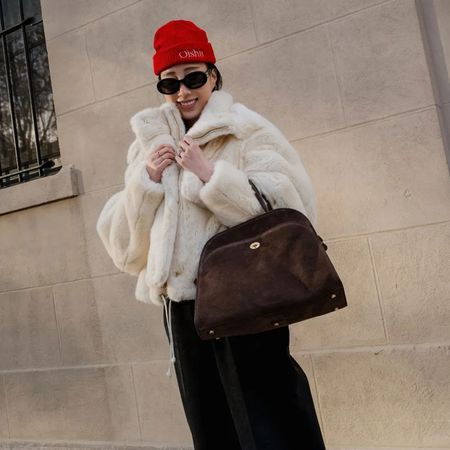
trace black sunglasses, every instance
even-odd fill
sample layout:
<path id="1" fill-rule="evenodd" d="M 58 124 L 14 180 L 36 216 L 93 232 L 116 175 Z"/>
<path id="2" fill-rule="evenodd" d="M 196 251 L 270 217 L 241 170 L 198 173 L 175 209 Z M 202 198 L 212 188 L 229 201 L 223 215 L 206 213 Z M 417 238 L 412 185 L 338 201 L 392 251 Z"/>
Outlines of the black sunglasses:
<path id="1" fill-rule="evenodd" d="M 161 93 L 166 95 L 170 95 L 174 94 L 179 91 L 182 82 L 188 89 L 196 89 L 201 87 L 206 84 L 207 80 L 207 76 L 211 69 L 209 67 L 205 72 L 199 71 L 195 71 L 190 73 L 180 80 L 176 78 L 165 78 L 158 81 L 157 86 L 157 90 Z"/>

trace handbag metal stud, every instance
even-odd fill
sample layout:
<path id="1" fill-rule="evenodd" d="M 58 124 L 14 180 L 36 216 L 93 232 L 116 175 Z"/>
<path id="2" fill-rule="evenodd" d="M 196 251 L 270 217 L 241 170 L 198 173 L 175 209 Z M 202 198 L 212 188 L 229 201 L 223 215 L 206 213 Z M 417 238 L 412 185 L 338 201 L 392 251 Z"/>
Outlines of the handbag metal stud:
<path id="1" fill-rule="evenodd" d="M 260 247 L 260 243 L 258 242 L 254 242 L 250 244 L 250 248 L 252 249 L 256 249 Z"/>

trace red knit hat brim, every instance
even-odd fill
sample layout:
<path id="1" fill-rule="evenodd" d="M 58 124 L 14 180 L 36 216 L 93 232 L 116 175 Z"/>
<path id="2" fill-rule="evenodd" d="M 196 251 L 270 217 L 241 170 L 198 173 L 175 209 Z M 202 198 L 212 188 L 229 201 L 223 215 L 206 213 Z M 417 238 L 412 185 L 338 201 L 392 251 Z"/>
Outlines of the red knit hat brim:
<path id="1" fill-rule="evenodd" d="M 216 60 L 212 46 L 209 42 L 202 43 L 196 42 L 184 43 L 162 50 L 158 50 L 153 57 L 153 67 L 155 75 L 159 75 L 164 70 L 174 65 L 192 62 L 216 63 Z"/>

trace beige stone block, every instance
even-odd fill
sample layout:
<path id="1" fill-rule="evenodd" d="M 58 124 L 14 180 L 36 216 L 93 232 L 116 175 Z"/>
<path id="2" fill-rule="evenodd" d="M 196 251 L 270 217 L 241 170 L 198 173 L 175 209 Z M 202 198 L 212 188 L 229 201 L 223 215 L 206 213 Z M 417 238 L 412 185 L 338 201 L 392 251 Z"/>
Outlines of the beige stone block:
<path id="1" fill-rule="evenodd" d="M 173 367 L 171 378 L 166 376 L 167 362 L 156 362 L 145 364 L 133 364 L 133 370 L 142 436 L 142 440 L 146 440 L 156 445 L 160 444 L 171 445 L 192 445 L 192 440 L 185 416 Z"/>
<path id="2" fill-rule="evenodd" d="M 449 342 L 450 335 L 450 223 L 434 225 L 375 235 L 370 237 L 376 269 L 378 276 L 384 313 L 389 341 L 393 343 L 412 343 Z"/>
<path id="3" fill-rule="evenodd" d="M 69 366 L 110 362 L 105 354 L 105 345 L 103 341 L 101 320 L 95 298 L 94 290 L 91 279 L 76 282 L 62 284 L 53 287 L 55 302 L 55 310 L 60 336 L 62 365 Z"/>
<path id="4" fill-rule="evenodd" d="M 300 31 L 315 25 L 335 19 L 338 17 L 378 4 L 381 0 L 300 0 L 294 1 L 286 0 L 282 0 L 275 3 L 269 0 L 251 0 L 253 8 L 254 19 L 258 42 L 263 43 L 290 34 Z"/>
<path id="5" fill-rule="evenodd" d="M 83 29 L 70 32 L 51 40 L 47 42 L 52 88 L 57 116 L 69 110 L 78 108 L 94 102 L 95 98 L 88 55 L 86 49 L 85 32 Z"/>
<path id="6" fill-rule="evenodd" d="M 433 108 L 422 112 L 393 118 L 369 125 L 296 142 L 296 146 L 312 179 L 317 195 L 318 215 L 317 230 L 325 238 L 387 230 L 448 220 L 450 216 L 450 181 L 436 113 Z"/>
<path id="7" fill-rule="evenodd" d="M 115 193 L 121 189 L 121 187 L 114 187 L 91 192 L 80 197 L 80 204 L 83 217 L 84 229 L 84 233 L 86 244 L 87 254 L 91 276 L 98 276 L 115 273 L 119 272 L 108 255 L 102 242 L 96 230 L 96 224 L 101 211 L 109 198 Z"/>
<path id="8" fill-rule="evenodd" d="M 60 364 L 60 354 L 58 333 L 54 311 L 53 296 L 50 288 L 37 289 L 5 293 L 0 295 L 0 370 L 10 370 L 22 368 L 30 368 L 56 366 Z"/>
<path id="9" fill-rule="evenodd" d="M 144 361 L 159 359 L 168 359 L 169 347 L 163 326 L 162 309 L 156 306 L 138 302 L 134 296 L 135 277 L 123 274 L 66 284 L 54 287 L 56 312 L 61 338 L 62 361 L 66 365 Z"/>
<path id="10" fill-rule="evenodd" d="M 56 202 L 2 216 L 0 222 L 0 233 L 2 245 L 0 256 L 0 291 L 4 291 L 51 284 L 75 279 L 86 278 L 88 274 L 87 262 L 80 211 L 76 199 L 68 199 L 60 202 Z"/>
<path id="11" fill-rule="evenodd" d="M 386 342 L 382 316 L 375 283 L 373 269 L 367 239 L 363 238 L 328 243 L 328 254 L 336 269 L 343 283 L 347 299 L 348 307 L 332 313 L 295 324 L 291 327 L 293 336 L 292 345 L 295 349 L 317 349 L 382 344 Z"/>
<path id="12" fill-rule="evenodd" d="M 5 438 L 9 438 L 9 433 L 7 413 L 7 406 L 5 394 L 3 374 L 0 374 L 0 439 Z"/>
<path id="13" fill-rule="evenodd" d="M 276 124 L 292 140 L 342 127 L 344 124 L 337 83 L 332 62 L 332 54 L 325 27 L 321 26 L 311 30 L 244 53 L 224 61 L 219 67 L 222 71 L 224 80 L 224 89 L 233 93 L 236 100 L 255 110 Z"/>
<path id="14" fill-rule="evenodd" d="M 371 352 L 342 352 L 312 355 L 323 420 L 329 446 L 360 447 L 398 446 L 403 448 L 418 447 L 450 447 L 450 380 L 448 375 L 450 368 L 450 347 L 446 346 L 403 349 L 384 349 Z"/>
<path id="15" fill-rule="evenodd" d="M 164 23 L 178 17 L 182 10 L 184 19 L 192 20 L 207 31 L 208 36 L 214 47 L 216 58 L 222 58 L 256 45 L 249 2 L 212 0 L 208 2 L 196 0 L 174 0 L 170 2 L 147 1 L 138 3 L 115 14 L 110 15 L 88 26 L 88 49 L 92 64 L 95 89 L 97 98 L 107 98 L 121 92 L 135 88 L 156 80 L 152 67 L 153 45 L 153 33 Z"/>
<path id="16" fill-rule="evenodd" d="M 122 362 L 135 361 L 145 361 L 161 359 L 168 360 L 169 356 L 169 346 L 163 324 L 163 308 L 152 304 L 147 304 L 137 301 L 134 294 L 137 278 L 126 274 L 98 278 L 93 281 L 97 305 L 102 322 L 102 336 L 110 348 L 110 355 L 114 360 Z"/>
<path id="17" fill-rule="evenodd" d="M 347 17 L 329 25 L 330 35 L 334 51 L 346 122 L 348 124 L 358 123 L 433 104 L 434 101 L 414 0 L 396 0 Z"/>
<path id="18" fill-rule="evenodd" d="M 45 29 L 45 33 L 48 39 L 50 39 L 69 30 L 77 28 L 126 6 L 137 2 L 134 0 L 76 0 L 76 3 L 72 0 L 41 0 L 41 6 Z"/>
<path id="19" fill-rule="evenodd" d="M 131 129 L 129 121 L 132 115 L 144 108 L 160 104 L 154 87 L 148 86 L 64 115 L 58 118 L 58 129 L 62 158 L 65 164 L 72 164 L 81 171 L 84 192 L 87 192 L 110 186 L 117 186 L 122 185 L 128 148 L 134 139 L 134 135 Z"/>
<path id="20" fill-rule="evenodd" d="M 127 366 L 80 369 L 65 369 L 46 371 L 10 373 L 4 375 L 9 411 L 9 422 L 11 438 L 37 439 L 112 440 L 139 440 L 139 427 L 131 369 Z"/>

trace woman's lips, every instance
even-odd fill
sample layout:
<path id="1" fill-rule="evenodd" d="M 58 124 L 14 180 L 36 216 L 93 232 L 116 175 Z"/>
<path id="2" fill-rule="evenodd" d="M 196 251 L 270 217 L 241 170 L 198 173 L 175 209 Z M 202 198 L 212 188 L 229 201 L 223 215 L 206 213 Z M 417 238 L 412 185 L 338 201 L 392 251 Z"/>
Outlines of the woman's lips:
<path id="1" fill-rule="evenodd" d="M 193 99 L 186 101 L 182 101 L 176 102 L 183 111 L 188 111 L 193 109 L 194 108 L 197 101 L 197 99 Z"/>

